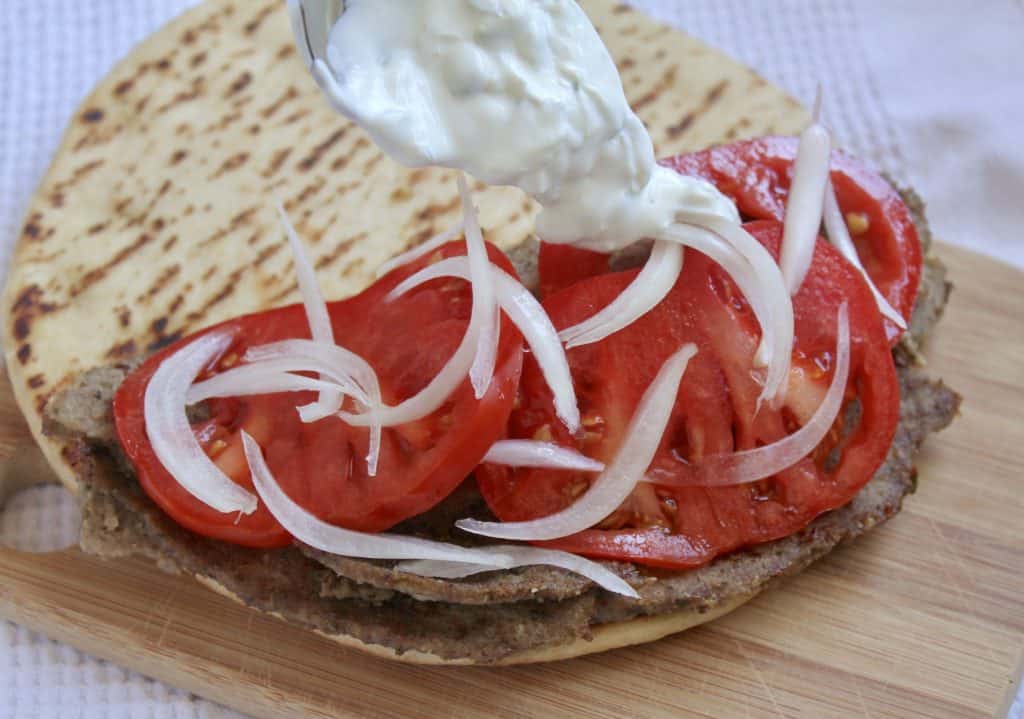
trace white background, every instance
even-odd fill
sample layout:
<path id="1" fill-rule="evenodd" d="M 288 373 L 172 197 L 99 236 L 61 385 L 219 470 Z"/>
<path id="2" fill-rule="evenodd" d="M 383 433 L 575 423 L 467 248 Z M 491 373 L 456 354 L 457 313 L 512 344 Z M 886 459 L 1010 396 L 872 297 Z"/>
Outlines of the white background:
<path id="1" fill-rule="evenodd" d="M 1024 241 L 1020 230 L 1024 188 L 1024 5 L 1020 0 L 633 0 L 634 4 L 739 58 L 807 103 L 820 81 L 825 89 L 825 117 L 844 146 L 917 189 L 928 202 L 933 229 L 943 240 L 971 247 L 1024 267 Z M 192 3 L 187 0 L 0 0 L 0 267 L 3 271 L 25 207 L 58 143 L 63 127 L 89 89 L 137 42 Z M 8 623 L 0 622 L 0 718 L 103 717 L 173 717 L 183 719 L 239 716 L 213 704 L 86 655 Z M 44 489 L 22 494 L 0 518 L 0 542 L 31 550 L 54 549 L 74 542 L 77 510 L 61 489 Z M 1022 718 L 1020 699 L 1010 716 Z"/>

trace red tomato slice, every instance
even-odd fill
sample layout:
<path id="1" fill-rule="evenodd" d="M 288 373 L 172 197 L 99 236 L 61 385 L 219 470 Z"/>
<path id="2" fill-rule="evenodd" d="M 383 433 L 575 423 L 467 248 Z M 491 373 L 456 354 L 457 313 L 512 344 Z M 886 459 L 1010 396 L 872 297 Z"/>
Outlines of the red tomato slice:
<path id="1" fill-rule="evenodd" d="M 760 332 L 751 310 L 725 272 L 701 254 L 689 251 L 681 279 L 666 299 L 637 322 L 601 342 L 568 351 L 585 431 L 573 438 L 555 418 L 551 397 L 535 362 L 527 357 L 520 387 L 520 405 L 510 417 L 510 437 L 550 439 L 606 462 L 613 458 L 641 396 L 667 357 L 686 342 L 695 342 L 700 350 L 687 369 L 661 446 L 648 473 L 655 478 L 688 477 L 703 456 L 764 446 L 793 432 L 811 416 L 828 388 L 835 360 L 837 310 L 843 300 L 848 301 L 851 336 L 851 370 L 842 413 L 825 440 L 809 457 L 776 476 L 748 485 L 711 488 L 643 484 L 601 526 L 544 545 L 582 554 L 672 568 L 695 567 L 734 549 L 790 535 L 822 513 L 847 503 L 883 463 L 898 422 L 899 390 L 894 364 L 872 295 L 855 270 L 829 245 L 819 240 L 807 280 L 794 299 L 796 338 L 787 402 L 777 411 L 763 405 L 755 416 L 756 399 L 761 389 L 751 368 Z M 478 485 L 492 510 L 503 521 L 519 521 L 545 516 L 565 507 L 589 487 L 593 474 L 484 465 L 477 472 Z M 637 270 L 603 275 L 579 282 L 543 302 L 556 327 L 570 326 L 608 304 L 635 278 Z M 777 258 L 781 238 L 781 224 L 760 221 L 746 226 Z M 853 427 L 843 430 L 843 418 L 849 409 Z"/>
<path id="2" fill-rule="evenodd" d="M 888 182 L 857 159 L 841 151 L 833 151 L 831 177 L 840 208 L 847 218 L 853 240 L 864 268 L 880 292 L 905 319 L 909 319 L 918 290 L 922 263 L 920 241 L 909 211 L 899 194 Z M 683 174 L 700 176 L 715 184 L 723 193 L 734 199 L 741 214 L 747 220 L 768 219 L 783 220 L 791 181 L 792 165 L 797 152 L 798 139 L 791 137 L 763 137 L 721 146 L 664 160 L 663 164 Z M 902 332 L 893 322 L 884 320 L 889 341 L 894 344 Z"/>
<path id="3" fill-rule="evenodd" d="M 881 293 L 904 318 L 909 318 L 917 295 L 922 263 L 920 242 L 908 209 L 897 192 L 888 182 L 854 158 L 837 150 L 833 153 L 831 177 L 840 207 L 852 222 L 851 235 L 865 269 Z M 791 179 L 791 168 L 799 140 L 789 137 L 764 137 L 711 148 L 663 160 L 662 164 L 684 174 L 703 177 L 735 201 L 745 220 L 771 219 L 783 221 Z M 608 255 L 570 247 L 542 243 L 539 262 L 541 294 L 545 296 L 584 278 L 609 272 Z M 884 320 L 889 341 L 894 344 L 902 332 L 890 320 Z"/>
<path id="4" fill-rule="evenodd" d="M 503 317 L 495 378 L 484 398 L 476 401 L 468 378 L 439 411 L 419 421 L 384 430 L 377 477 L 367 477 L 368 429 L 350 427 L 335 417 L 304 425 L 299 419 L 295 407 L 314 400 L 314 393 L 284 393 L 208 402 L 210 418 L 192 425 L 201 444 L 230 478 L 251 490 L 252 484 L 240 442 L 240 430 L 248 431 L 262 446 L 269 466 L 290 497 L 323 520 L 351 529 L 377 533 L 433 507 L 469 475 L 493 442 L 504 435 L 522 366 L 522 339 L 515 326 Z M 365 358 L 379 374 L 384 401 L 392 405 L 417 393 L 438 373 L 459 344 L 469 320 L 473 300 L 469 283 L 457 279 L 433 281 L 390 303 L 383 298 L 399 282 L 431 261 L 424 259 L 394 271 L 354 297 L 328 304 L 334 333 L 345 346 Z M 175 521 L 200 535 L 251 547 L 286 546 L 292 539 L 262 505 L 251 516 L 224 515 L 204 505 L 183 489 L 158 461 L 146 435 L 143 400 L 148 382 L 162 360 L 199 335 L 193 335 L 153 356 L 126 380 L 115 397 L 114 410 L 118 435 L 146 493 Z M 297 305 L 240 317 L 203 331 L 228 328 L 236 338 L 230 349 L 213 364 L 212 371 L 232 365 L 249 347 L 283 339 L 311 337 L 303 308 Z M 492 261 L 510 273 L 515 272 L 499 249 L 487 247 Z M 439 250 L 442 256 L 464 255 L 464 243 L 454 242 Z"/>

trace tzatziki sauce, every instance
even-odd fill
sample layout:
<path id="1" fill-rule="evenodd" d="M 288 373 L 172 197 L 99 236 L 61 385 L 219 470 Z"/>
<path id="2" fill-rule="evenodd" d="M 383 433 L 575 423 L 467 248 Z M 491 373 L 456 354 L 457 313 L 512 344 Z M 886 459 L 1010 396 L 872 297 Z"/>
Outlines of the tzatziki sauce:
<path id="1" fill-rule="evenodd" d="M 545 240 L 609 253 L 658 234 L 682 211 L 703 213 L 739 223 L 735 204 L 705 181 L 680 175 L 656 164 L 652 139 L 626 100 L 617 68 L 589 19 L 575 0 L 351 0 L 327 37 L 326 61 L 335 80 L 333 101 L 365 130 L 385 152 L 406 166 L 441 166 L 460 169 L 489 184 L 518 186 L 542 205 L 535 232 Z"/>

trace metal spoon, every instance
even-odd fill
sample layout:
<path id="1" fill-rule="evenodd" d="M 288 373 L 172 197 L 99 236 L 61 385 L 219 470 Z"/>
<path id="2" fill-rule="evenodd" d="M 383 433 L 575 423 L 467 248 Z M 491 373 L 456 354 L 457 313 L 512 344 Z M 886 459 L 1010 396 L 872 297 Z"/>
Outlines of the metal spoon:
<path id="1" fill-rule="evenodd" d="M 318 84 L 336 108 L 345 115 L 352 116 L 342 99 L 343 92 L 327 61 L 327 45 L 331 29 L 346 10 L 346 0 L 288 0 L 288 8 L 297 47 Z"/>

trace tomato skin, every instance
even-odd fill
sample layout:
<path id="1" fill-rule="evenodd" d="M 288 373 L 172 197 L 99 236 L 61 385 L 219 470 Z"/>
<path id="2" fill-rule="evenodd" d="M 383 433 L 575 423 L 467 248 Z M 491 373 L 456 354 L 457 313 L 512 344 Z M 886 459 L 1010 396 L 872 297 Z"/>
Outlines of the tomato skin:
<path id="1" fill-rule="evenodd" d="M 797 342 L 793 358 L 799 380 L 783 412 L 764 407 L 754 415 L 760 387 L 749 371 L 759 335 L 753 315 L 726 274 L 702 254 L 689 253 L 680 281 L 663 303 L 633 325 L 595 345 L 574 348 L 568 353 L 586 430 L 582 436 L 570 437 L 554 418 L 550 395 L 538 380 L 539 370 L 528 356 L 520 386 L 521 406 L 510 418 L 510 437 L 521 438 L 550 433 L 555 441 L 606 462 L 612 459 L 639 399 L 665 359 L 684 342 L 696 342 L 699 350 L 683 379 L 673 414 L 648 475 L 654 477 L 690 478 L 701 456 L 747 449 L 780 439 L 793 430 L 787 423 L 803 401 L 813 411 L 830 380 L 834 362 L 836 312 L 841 301 L 848 302 L 851 331 L 851 371 L 847 400 L 857 398 L 863 407 L 860 423 L 843 441 L 841 460 L 830 472 L 823 465 L 838 436 L 831 434 L 811 456 L 772 478 L 743 486 L 711 487 L 643 484 L 602 526 L 541 545 L 591 556 L 676 569 L 696 567 L 733 550 L 793 534 L 821 513 L 847 503 L 884 461 L 898 422 L 899 390 L 895 369 L 871 292 L 834 248 L 819 240 L 807 282 L 794 299 Z M 493 512 L 504 521 L 528 520 L 560 510 L 586 489 L 593 475 L 483 465 L 477 474 L 478 483 Z M 578 283 L 544 300 L 556 328 L 572 325 L 610 302 L 638 274 L 633 271 L 601 275 Z M 746 226 L 777 258 L 782 225 L 759 221 Z"/>
<path id="2" fill-rule="evenodd" d="M 351 428 L 335 417 L 309 424 L 301 423 L 295 408 L 316 399 L 314 392 L 289 393 L 209 400 L 210 418 L 192 425 L 202 445 L 233 480 L 251 490 L 252 483 L 240 444 L 240 430 L 246 430 L 261 444 L 269 467 L 290 497 L 320 519 L 357 531 L 377 532 L 429 509 L 455 489 L 475 467 L 493 442 L 502 437 L 514 402 L 522 364 L 522 337 L 503 315 L 496 374 L 486 395 L 477 402 L 467 378 L 438 411 L 416 422 L 384 430 L 377 477 L 366 476 L 367 428 Z M 414 394 L 443 366 L 461 340 L 473 305 L 468 282 L 436 279 L 387 304 L 383 298 L 396 284 L 431 261 L 426 258 L 386 275 L 358 295 L 327 305 L 335 335 L 347 348 L 366 358 L 380 375 L 384 401 L 393 404 Z M 287 546 L 293 540 L 261 504 L 253 515 L 222 514 L 203 504 L 177 483 L 158 460 L 146 435 L 143 398 L 150 379 L 163 360 L 204 333 L 227 331 L 235 338 L 230 348 L 212 363 L 211 370 L 236 361 L 249 347 L 289 338 L 310 338 L 303 306 L 295 305 L 236 318 L 198 332 L 153 355 L 125 380 L 114 398 L 114 413 L 118 436 L 145 492 L 177 523 L 202 536 L 251 547 Z M 499 249 L 488 246 L 491 261 L 514 275 L 511 265 Z M 454 241 L 440 250 L 440 256 L 464 255 L 464 243 Z"/>
<path id="3" fill-rule="evenodd" d="M 843 215 L 857 214 L 868 222 L 864 232 L 850 232 L 859 256 L 869 276 L 887 301 L 906 319 L 910 318 L 919 288 L 922 265 L 922 251 L 917 231 L 909 211 L 899 194 L 888 182 L 857 159 L 837 149 L 832 153 L 831 178 Z M 797 138 L 770 136 L 713 147 L 702 151 L 665 159 L 660 163 L 683 174 L 702 177 L 716 185 L 720 191 L 735 200 L 742 216 L 748 220 L 783 220 L 791 180 L 792 168 L 799 142 Z M 902 332 L 893 322 L 885 318 L 886 333 L 891 344 L 895 344 Z"/>

